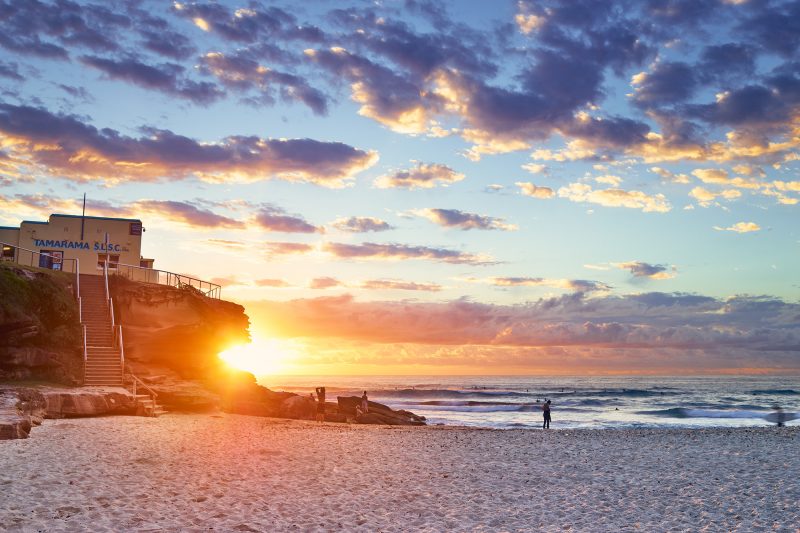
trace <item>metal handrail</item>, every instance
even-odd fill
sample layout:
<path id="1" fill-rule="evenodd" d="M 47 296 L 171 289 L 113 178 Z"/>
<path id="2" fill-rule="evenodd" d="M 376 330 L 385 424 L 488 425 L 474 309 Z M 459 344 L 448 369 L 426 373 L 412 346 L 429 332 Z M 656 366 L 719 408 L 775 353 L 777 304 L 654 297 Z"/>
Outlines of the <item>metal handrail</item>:
<path id="1" fill-rule="evenodd" d="M 155 400 L 158 396 L 156 392 L 146 384 L 139 378 L 131 373 L 127 374 L 133 379 L 134 389 L 134 395 L 137 390 L 137 383 L 139 384 L 147 390 L 153 398 Z"/>
<path id="2" fill-rule="evenodd" d="M 147 390 L 151 399 L 153 403 L 153 407 L 152 416 L 156 416 L 157 398 L 157 393 L 140 379 L 132 373 L 127 374 L 132 378 L 133 390 L 133 395 L 135 399 L 138 394 L 138 390 L 137 385 L 140 385 Z"/>
<path id="3" fill-rule="evenodd" d="M 88 362 L 87 339 L 87 326 L 84 324 L 82 324 L 83 334 L 83 348 L 84 368 L 83 383 L 87 382 L 86 381 L 86 369 Z"/>
<path id="4" fill-rule="evenodd" d="M 33 254 L 40 256 L 48 257 L 52 260 L 59 260 L 59 263 L 62 265 L 61 272 L 68 272 L 62 267 L 65 263 L 70 262 L 73 264 L 73 268 L 76 279 L 76 284 L 77 290 L 73 293 L 76 298 L 80 295 L 79 274 L 80 271 L 78 258 L 58 258 L 51 254 L 43 253 L 6 242 L 0 241 L 0 245 L 15 248 L 14 258 L 13 263 L 22 264 L 19 260 L 19 250 L 31 253 L 29 266 L 33 267 Z"/>
<path id="5" fill-rule="evenodd" d="M 131 279 L 147 282 L 172 286 L 179 288 L 186 286 L 194 287 L 207 297 L 219 299 L 221 296 L 221 286 L 214 283 L 183 274 L 179 274 L 162 270 L 121 263 L 115 263 L 116 267 L 116 274 Z M 142 273 L 137 276 L 132 275 L 135 271 Z"/>
<path id="6" fill-rule="evenodd" d="M 104 267 L 103 269 L 104 275 L 104 283 L 106 299 L 108 301 L 109 297 L 108 280 L 108 261 L 106 258 L 103 263 Z"/>
<path id="7" fill-rule="evenodd" d="M 82 299 L 79 295 L 77 299 L 79 314 L 79 323 L 82 324 L 83 324 L 82 315 Z"/>
<path id="8" fill-rule="evenodd" d="M 118 324 L 118 343 L 120 350 L 120 362 L 122 371 L 124 372 L 124 366 L 125 362 L 124 357 L 124 346 L 122 332 L 122 326 Z"/>

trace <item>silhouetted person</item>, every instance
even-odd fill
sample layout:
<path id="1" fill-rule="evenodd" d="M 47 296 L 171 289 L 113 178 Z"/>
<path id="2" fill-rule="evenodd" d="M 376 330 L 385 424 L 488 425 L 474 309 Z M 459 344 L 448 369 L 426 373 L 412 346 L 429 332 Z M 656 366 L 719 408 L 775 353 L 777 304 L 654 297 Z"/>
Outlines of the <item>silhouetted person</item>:
<path id="1" fill-rule="evenodd" d="M 543 413 L 543 429 L 549 429 L 551 419 L 550 406 L 551 402 L 548 398 L 542 405 Z"/>
<path id="2" fill-rule="evenodd" d="M 365 414 L 369 412 L 368 399 L 367 393 L 365 390 L 361 398 L 361 410 L 363 414 Z"/>
<path id="3" fill-rule="evenodd" d="M 785 423 L 788 419 L 788 418 L 782 409 L 779 405 L 776 405 L 772 408 L 775 409 L 775 420 L 778 427 L 784 427 Z"/>
<path id="4" fill-rule="evenodd" d="M 316 420 L 319 422 L 324 422 L 325 418 L 325 387 L 316 387 L 317 399 L 317 405 Z"/>

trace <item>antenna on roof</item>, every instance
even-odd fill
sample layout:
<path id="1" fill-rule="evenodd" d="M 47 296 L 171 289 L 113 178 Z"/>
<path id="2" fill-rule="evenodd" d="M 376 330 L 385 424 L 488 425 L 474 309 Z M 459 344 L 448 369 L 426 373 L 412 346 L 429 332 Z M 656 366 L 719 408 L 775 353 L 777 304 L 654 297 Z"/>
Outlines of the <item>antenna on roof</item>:
<path id="1" fill-rule="evenodd" d="M 80 240 L 83 241 L 84 237 L 85 208 L 86 206 L 86 193 L 84 193 L 83 202 L 83 208 L 81 222 L 81 235 Z"/>

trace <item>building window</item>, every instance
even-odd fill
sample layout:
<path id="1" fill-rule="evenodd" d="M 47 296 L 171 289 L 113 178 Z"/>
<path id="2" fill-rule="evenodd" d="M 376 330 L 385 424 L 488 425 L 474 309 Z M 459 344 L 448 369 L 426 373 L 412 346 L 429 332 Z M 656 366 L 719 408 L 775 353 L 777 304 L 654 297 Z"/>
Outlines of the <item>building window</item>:
<path id="1" fill-rule="evenodd" d="M 13 246 L 7 245 L 3 245 L 2 248 L 2 260 L 8 260 L 13 261 L 15 256 L 15 250 Z"/>
<path id="2" fill-rule="evenodd" d="M 104 267 L 104 263 L 108 260 L 108 269 L 117 269 L 120 257 L 119 254 L 98 254 L 97 267 L 101 271 Z"/>

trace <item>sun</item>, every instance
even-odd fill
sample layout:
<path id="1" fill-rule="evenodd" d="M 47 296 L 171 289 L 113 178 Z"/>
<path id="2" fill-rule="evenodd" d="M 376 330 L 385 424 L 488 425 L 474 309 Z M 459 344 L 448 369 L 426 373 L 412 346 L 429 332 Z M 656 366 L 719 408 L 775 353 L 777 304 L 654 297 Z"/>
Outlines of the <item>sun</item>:
<path id="1" fill-rule="evenodd" d="M 292 347 L 282 340 L 254 338 L 249 344 L 236 345 L 220 353 L 219 357 L 231 367 L 253 373 L 256 377 L 268 375 L 280 374 L 285 371 L 290 362 L 295 356 Z"/>

